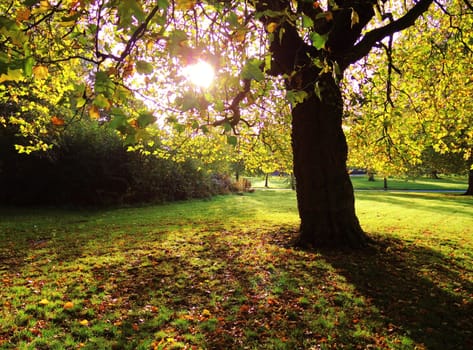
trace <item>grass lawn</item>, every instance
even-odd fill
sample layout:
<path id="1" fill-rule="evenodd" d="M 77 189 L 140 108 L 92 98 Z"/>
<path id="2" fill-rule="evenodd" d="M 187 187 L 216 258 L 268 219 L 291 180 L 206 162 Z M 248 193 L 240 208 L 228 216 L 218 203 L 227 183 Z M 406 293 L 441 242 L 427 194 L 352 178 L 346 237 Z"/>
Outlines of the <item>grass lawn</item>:
<path id="1" fill-rule="evenodd" d="M 466 191 L 468 184 L 466 177 L 458 176 L 443 176 L 438 179 L 433 179 L 425 177 L 417 178 L 388 178 L 388 190 L 425 190 L 448 191 Z M 365 175 L 350 176 L 355 190 L 383 190 L 384 186 L 383 178 L 379 177 L 375 177 L 375 181 L 368 181 L 368 177 Z M 290 189 L 290 181 L 288 177 L 280 176 L 271 176 L 269 179 L 269 188 L 274 189 Z M 254 188 L 264 188 L 264 177 L 248 177 Z"/>
<path id="2" fill-rule="evenodd" d="M 298 250 L 289 244 L 298 223 L 294 192 L 267 190 L 241 196 L 223 196 L 204 201 L 195 201 L 156 206 L 96 211 L 70 211 L 51 209 L 0 209 L 0 349 L 430 349 L 472 349 L 473 343 L 473 198 L 459 195 L 431 193 L 357 192 L 357 211 L 363 227 L 375 239 L 376 244 L 364 250 L 339 252 Z"/>

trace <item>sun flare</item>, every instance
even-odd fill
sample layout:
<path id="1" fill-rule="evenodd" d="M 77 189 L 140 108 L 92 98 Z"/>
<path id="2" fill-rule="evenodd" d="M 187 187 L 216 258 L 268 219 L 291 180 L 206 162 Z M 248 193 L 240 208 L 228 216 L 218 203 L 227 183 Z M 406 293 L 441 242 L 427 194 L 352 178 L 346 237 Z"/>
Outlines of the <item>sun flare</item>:
<path id="1" fill-rule="evenodd" d="M 193 84 L 200 87 L 205 88 L 209 87 L 212 82 L 214 78 L 215 74 L 214 68 L 208 63 L 200 60 L 196 63 L 191 65 L 186 66 L 183 70 L 184 76 Z"/>

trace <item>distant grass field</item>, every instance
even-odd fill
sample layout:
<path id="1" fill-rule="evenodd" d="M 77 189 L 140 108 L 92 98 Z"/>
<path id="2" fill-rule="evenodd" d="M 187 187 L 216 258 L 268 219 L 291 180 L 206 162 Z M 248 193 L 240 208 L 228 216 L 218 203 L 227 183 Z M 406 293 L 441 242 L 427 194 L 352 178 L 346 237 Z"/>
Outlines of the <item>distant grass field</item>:
<path id="1" fill-rule="evenodd" d="M 425 177 L 417 178 L 388 178 L 387 182 L 388 186 L 388 190 L 427 190 L 450 191 L 466 191 L 467 187 L 467 178 L 459 176 L 447 176 L 437 179 L 433 179 Z M 375 181 L 368 181 L 368 177 L 365 175 L 350 176 L 355 190 L 384 190 L 384 183 L 383 178 L 375 177 Z M 269 188 L 276 189 L 290 189 L 290 181 L 288 177 L 280 176 L 271 176 L 269 179 Z M 264 177 L 247 177 L 251 182 L 253 187 L 258 188 L 264 188 Z"/>
<path id="2" fill-rule="evenodd" d="M 52 209 L 0 209 L 0 349 L 358 349 L 472 349 L 473 342 L 473 198 L 455 194 L 376 192 L 357 192 L 357 211 L 363 227 L 377 243 L 362 251 L 305 251 L 291 247 L 290 240 L 298 225 L 294 191 L 257 191 L 251 194 L 216 197 L 210 200 L 175 203 L 166 205 L 96 211 L 72 211 Z"/>

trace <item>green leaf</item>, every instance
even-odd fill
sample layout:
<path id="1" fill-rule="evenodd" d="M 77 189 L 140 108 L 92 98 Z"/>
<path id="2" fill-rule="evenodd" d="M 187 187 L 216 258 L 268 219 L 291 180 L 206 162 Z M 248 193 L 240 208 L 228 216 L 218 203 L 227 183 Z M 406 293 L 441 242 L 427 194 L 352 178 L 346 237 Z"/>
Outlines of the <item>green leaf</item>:
<path id="1" fill-rule="evenodd" d="M 303 15 L 302 18 L 302 27 L 305 28 L 311 28 L 315 25 L 314 24 L 313 20 L 309 17 L 305 15 Z"/>
<path id="2" fill-rule="evenodd" d="M 265 57 L 264 66 L 266 71 L 270 70 L 271 68 L 272 59 L 272 55 L 268 54 Z"/>
<path id="3" fill-rule="evenodd" d="M 342 73 L 341 74 L 341 70 L 337 62 L 335 61 L 334 60 L 333 65 L 332 74 L 335 81 L 338 82 Z"/>
<path id="4" fill-rule="evenodd" d="M 275 18 L 286 15 L 284 11 L 276 11 L 270 10 L 266 10 L 264 11 L 255 13 L 255 18 L 258 19 L 264 16 L 267 17 Z"/>
<path id="5" fill-rule="evenodd" d="M 260 66 L 262 65 L 262 61 L 257 59 L 252 59 L 247 61 L 245 65 L 242 69 L 241 76 L 242 79 L 252 79 L 256 81 L 260 81 L 264 80 L 265 76 L 263 72 L 261 71 Z"/>
<path id="6" fill-rule="evenodd" d="M 199 100 L 195 95 L 189 92 L 185 92 L 182 97 L 180 97 L 176 98 L 176 102 L 179 106 L 180 104 L 180 109 L 184 112 L 195 108 L 198 109 L 200 105 Z"/>
<path id="7" fill-rule="evenodd" d="M 176 30 L 172 31 L 168 38 L 168 47 L 171 54 L 171 55 L 175 55 L 180 53 L 181 50 L 182 52 L 182 43 L 184 42 L 188 39 L 187 34 L 187 33 L 181 30 Z"/>
<path id="8" fill-rule="evenodd" d="M 319 81 L 317 81 L 314 85 L 314 91 L 316 95 L 319 99 L 321 101 L 322 101 L 321 88 L 319 84 Z"/>
<path id="9" fill-rule="evenodd" d="M 9 18 L 10 17 L 0 16 L 0 33 L 6 37 L 11 39 L 14 44 L 20 47 L 24 47 L 25 43 L 29 41 L 28 37 L 15 21 Z"/>
<path id="10" fill-rule="evenodd" d="M 151 74 L 153 71 L 153 66 L 151 63 L 144 61 L 137 61 L 135 65 L 138 73 L 148 75 L 146 74 Z"/>
<path id="11" fill-rule="evenodd" d="M 85 105 L 87 101 L 82 97 L 80 97 L 76 99 L 76 104 L 75 102 L 76 108 L 81 108 Z"/>
<path id="12" fill-rule="evenodd" d="M 223 101 L 220 99 L 219 98 L 216 102 L 215 100 L 214 109 L 217 112 L 223 112 L 225 110 L 225 106 Z"/>
<path id="13" fill-rule="evenodd" d="M 175 123 L 174 125 L 173 123 L 173 128 L 179 133 L 181 133 L 185 131 L 186 127 L 184 124 L 179 123 Z"/>
<path id="14" fill-rule="evenodd" d="M 98 93 L 102 93 L 107 97 L 111 96 L 115 89 L 115 85 L 106 72 L 100 71 L 96 73 L 95 80 L 95 91 Z"/>
<path id="15" fill-rule="evenodd" d="M 33 57 L 29 57 L 25 59 L 24 69 L 24 73 L 26 77 L 31 77 L 32 73 L 33 73 L 33 69 L 34 61 Z"/>
<path id="16" fill-rule="evenodd" d="M 232 127 L 230 123 L 227 122 L 223 124 L 224 126 L 225 133 L 226 132 L 230 132 L 232 129 Z"/>
<path id="17" fill-rule="evenodd" d="M 157 3 L 159 7 L 159 8 L 163 9 L 167 9 L 169 7 L 169 3 L 168 0 L 158 0 Z"/>
<path id="18" fill-rule="evenodd" d="M 227 138 L 227 143 L 233 146 L 236 146 L 238 142 L 238 138 L 236 136 L 232 135 L 228 135 Z"/>
<path id="19" fill-rule="evenodd" d="M 137 119 L 138 125 L 140 128 L 144 128 L 149 125 L 155 122 L 156 121 L 156 117 L 150 112 L 142 112 Z"/>
<path id="20" fill-rule="evenodd" d="M 0 83 L 1 83 L 5 81 L 20 81 L 24 79 L 23 70 L 24 69 L 13 69 L 15 70 L 8 69 L 7 74 L 1 74 L 0 77 Z"/>
<path id="21" fill-rule="evenodd" d="M 140 22 L 145 20 L 146 18 L 145 12 L 144 12 L 140 2 L 135 0 L 126 0 L 125 2 L 128 4 L 129 8 L 131 11 L 133 16 Z"/>
<path id="22" fill-rule="evenodd" d="M 315 32 L 314 32 L 310 34 L 310 37 L 312 41 L 312 43 L 315 48 L 320 50 L 320 49 L 324 48 L 325 44 L 328 39 L 328 34 L 321 35 Z"/>
<path id="23" fill-rule="evenodd" d="M 39 0 L 24 0 L 23 3 L 26 6 L 30 7 L 35 5 L 39 3 L 41 1 Z"/>
<path id="24" fill-rule="evenodd" d="M 230 12 L 229 16 L 227 18 L 227 23 L 231 25 L 233 27 L 237 28 L 241 26 L 238 20 L 238 17 L 236 13 L 234 12 Z"/>
<path id="25" fill-rule="evenodd" d="M 110 101 L 102 94 L 98 94 L 95 98 L 93 102 L 93 104 L 99 108 L 108 109 L 111 107 Z"/>
<path id="26" fill-rule="evenodd" d="M 128 125 L 127 120 L 128 119 L 120 110 L 120 114 L 114 114 L 111 120 L 108 124 L 109 127 L 116 130 L 123 131 L 125 130 Z"/>
<path id="27" fill-rule="evenodd" d="M 293 106 L 298 104 L 302 102 L 306 99 L 308 95 L 307 92 L 301 90 L 301 91 L 292 90 L 288 90 L 286 93 L 286 98 L 289 102 Z"/>

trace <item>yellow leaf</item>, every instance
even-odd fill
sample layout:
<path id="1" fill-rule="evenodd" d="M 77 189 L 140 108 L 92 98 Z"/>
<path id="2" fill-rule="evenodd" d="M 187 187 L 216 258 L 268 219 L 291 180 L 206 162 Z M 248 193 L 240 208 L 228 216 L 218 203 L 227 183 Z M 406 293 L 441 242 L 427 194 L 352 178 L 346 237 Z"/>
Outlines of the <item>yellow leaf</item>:
<path id="1" fill-rule="evenodd" d="M 90 118 L 95 119 L 99 119 L 100 117 L 100 113 L 98 107 L 94 105 L 92 105 L 89 109 L 89 114 Z"/>
<path id="2" fill-rule="evenodd" d="M 272 22 L 268 24 L 266 28 L 269 33 L 272 33 L 277 29 L 278 25 L 276 22 Z"/>
<path id="3" fill-rule="evenodd" d="M 209 310 L 208 309 L 204 309 L 202 313 L 202 316 L 207 317 L 211 316 L 211 314 Z"/>
<path id="4" fill-rule="evenodd" d="M 72 309 L 74 306 L 73 302 L 69 302 L 71 301 L 67 302 L 66 302 L 63 307 L 64 309 L 69 310 L 67 309 Z"/>
<path id="5" fill-rule="evenodd" d="M 79 108 L 83 107 L 86 104 L 87 100 L 81 97 L 79 97 L 78 99 L 77 97 L 76 103 L 76 107 Z"/>
<path id="6" fill-rule="evenodd" d="M 23 8 L 18 10 L 16 15 L 16 19 L 18 22 L 22 22 L 28 20 L 30 16 L 31 12 L 28 8 Z"/>
<path id="7" fill-rule="evenodd" d="M 352 27 L 357 24 L 359 23 L 359 16 L 357 12 L 353 9 L 352 8 L 351 17 L 351 27 Z"/>
<path id="8" fill-rule="evenodd" d="M 47 299 L 43 299 L 38 303 L 41 305 L 45 305 L 49 304 L 49 301 Z"/>
<path id="9" fill-rule="evenodd" d="M 246 34 L 246 30 L 237 30 L 232 36 L 233 40 L 237 42 L 243 42 L 245 39 Z"/>
<path id="10" fill-rule="evenodd" d="M 46 0 L 41 0 L 40 2 L 40 6 L 38 7 L 34 7 L 32 11 L 33 14 L 39 14 L 44 13 L 50 10 L 50 5 L 48 1 Z"/>
<path id="11" fill-rule="evenodd" d="M 134 72 L 134 64 L 131 60 L 130 62 L 127 62 L 123 69 L 123 78 L 126 78 L 132 76 Z"/>
<path id="12" fill-rule="evenodd" d="M 58 126 L 63 126 L 65 123 L 64 119 L 60 118 L 56 116 L 52 116 L 54 117 L 51 117 L 51 121 L 53 125 Z"/>
<path id="13" fill-rule="evenodd" d="M 49 9 L 50 7 L 49 1 L 45 0 L 41 0 L 40 3 L 40 8 L 44 10 L 45 11 Z"/>
<path id="14" fill-rule="evenodd" d="M 78 322 L 83 326 L 87 326 L 89 325 L 89 321 L 85 319 L 82 320 Z"/>
<path id="15" fill-rule="evenodd" d="M 23 70 L 21 69 L 16 69 L 12 70 L 8 68 L 7 74 L 1 74 L 0 77 L 0 83 L 1 83 L 5 81 L 20 81 L 24 79 Z"/>
<path id="16" fill-rule="evenodd" d="M 196 4 L 196 0 L 177 0 L 176 3 L 176 8 L 179 10 L 189 10 L 193 9 Z"/>
<path id="17" fill-rule="evenodd" d="M 333 13 L 330 11 L 328 11 L 324 13 L 327 23 L 328 22 L 333 20 Z"/>
<path id="18" fill-rule="evenodd" d="M 49 74 L 48 69 L 48 67 L 42 65 L 38 65 L 34 67 L 33 68 L 33 73 L 35 78 L 38 79 L 43 80 L 47 78 Z"/>

